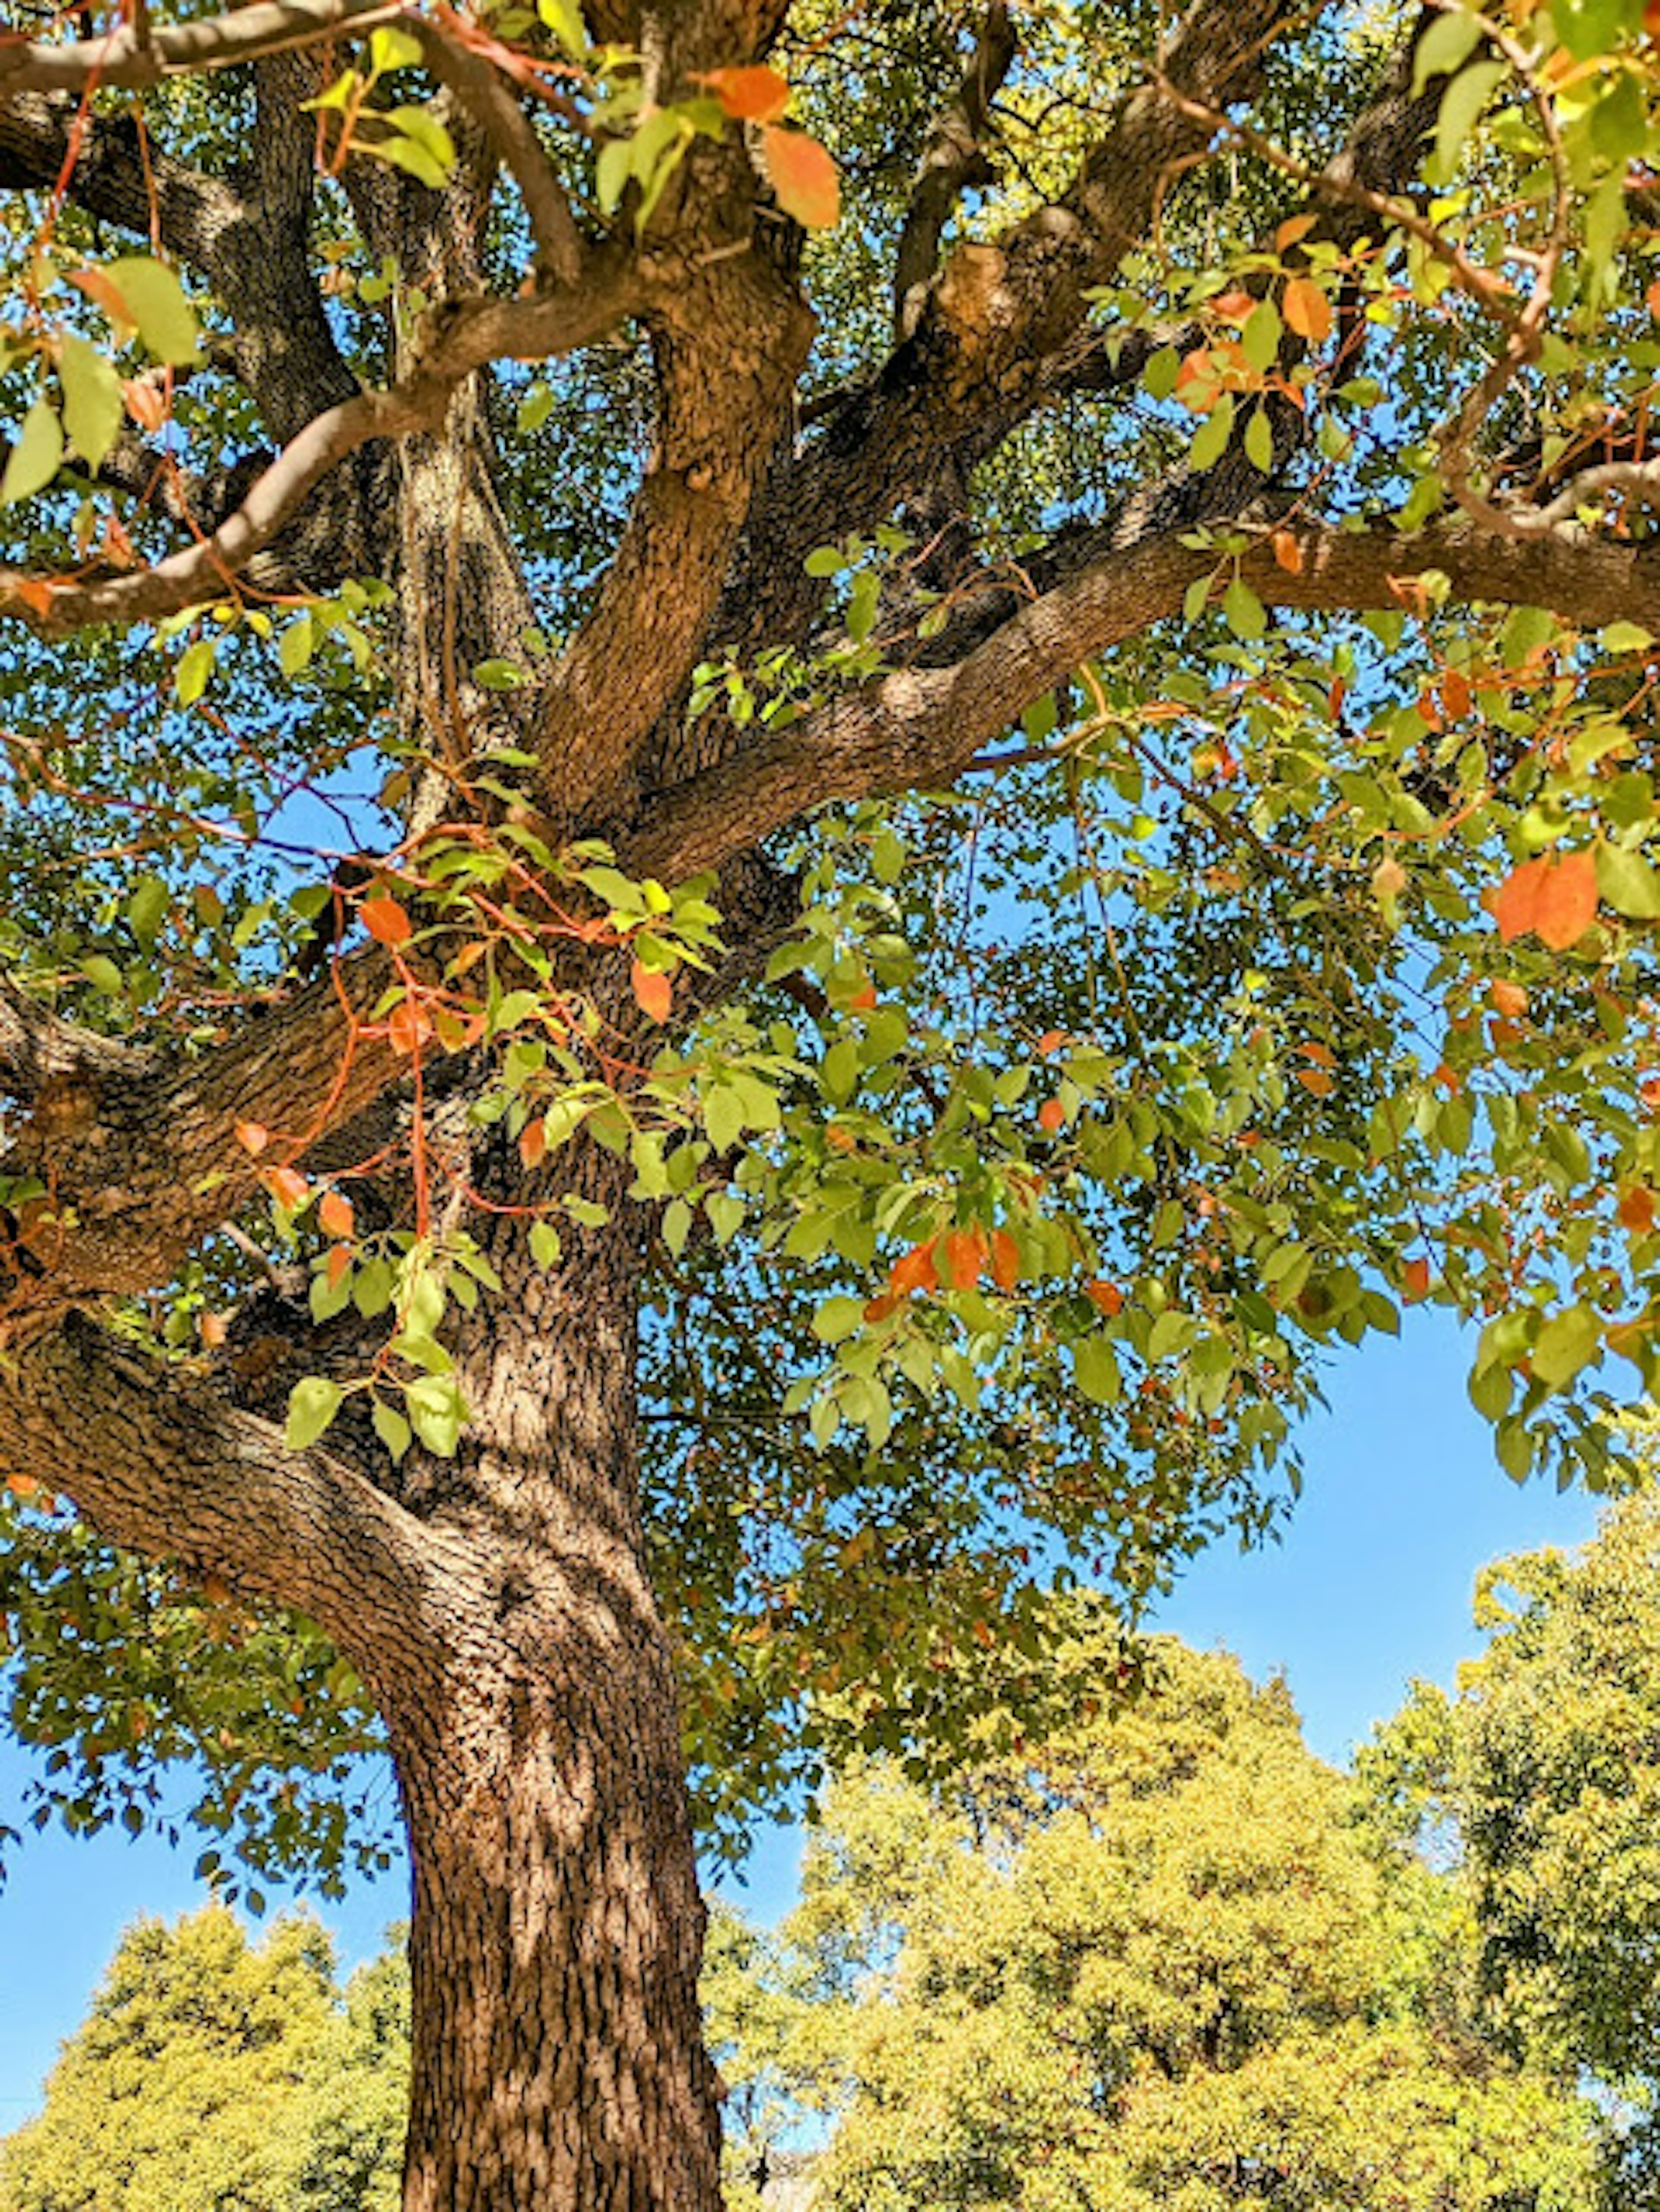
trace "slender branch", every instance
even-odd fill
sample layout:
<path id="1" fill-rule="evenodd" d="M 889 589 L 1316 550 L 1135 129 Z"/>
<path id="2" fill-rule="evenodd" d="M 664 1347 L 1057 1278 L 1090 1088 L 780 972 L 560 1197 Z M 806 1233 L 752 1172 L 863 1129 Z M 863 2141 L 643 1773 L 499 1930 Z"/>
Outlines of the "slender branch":
<path id="1" fill-rule="evenodd" d="M 20 617 L 41 635 L 55 638 L 94 623 L 153 620 L 221 593 L 296 513 L 310 492 L 345 456 L 372 441 L 398 437 L 441 423 L 452 393 L 475 369 L 502 356 L 542 356 L 571 350 L 598 337 L 631 311 L 636 283 L 625 258 L 613 255 L 607 265 L 596 263 L 595 282 L 579 291 L 512 301 L 477 300 L 451 302 L 435 313 L 426 357 L 416 374 L 386 392 L 361 394 L 312 419 L 259 477 L 235 512 L 202 542 L 137 574 L 79 584 L 0 568 L 0 613 Z"/>
<path id="2" fill-rule="evenodd" d="M 453 90 L 483 134 L 491 149 L 517 183 L 538 247 L 538 262 L 562 284 L 576 283 L 586 249 L 561 180 L 517 97 L 490 64 L 447 35 L 437 26 L 411 16 L 405 26 L 420 41 L 430 71 Z"/>
<path id="3" fill-rule="evenodd" d="M 893 287 L 896 333 L 902 341 L 911 335 L 920 319 L 927 292 L 938 265 L 939 245 L 946 222 L 963 191 L 971 185 L 990 181 L 992 173 L 982 146 L 989 104 L 1013 63 L 1017 43 L 1006 0 L 993 0 L 970 65 L 952 100 L 934 121 L 921 155 L 896 258 Z"/>
<path id="4" fill-rule="evenodd" d="M 155 83 L 166 77 L 242 64 L 261 55 L 302 47 L 404 15 L 408 0 L 255 0 L 255 3 L 223 15 L 175 25 L 124 23 L 103 38 L 69 41 L 33 41 L 0 33 L 0 91 L 79 92 L 88 88 L 136 89 Z"/>

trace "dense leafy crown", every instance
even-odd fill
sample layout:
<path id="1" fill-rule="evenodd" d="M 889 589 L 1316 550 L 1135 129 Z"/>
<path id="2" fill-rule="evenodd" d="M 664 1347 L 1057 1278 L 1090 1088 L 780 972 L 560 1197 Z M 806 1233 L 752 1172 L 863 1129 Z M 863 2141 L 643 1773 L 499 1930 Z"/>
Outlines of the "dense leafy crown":
<path id="1" fill-rule="evenodd" d="M 327 1613 L 316 1559 L 229 1591 L 155 1502 L 129 1510 L 96 1485 L 70 1407 L 143 1384 L 163 1427 L 257 1473 L 274 1453 L 441 1516 L 469 1465 L 454 1345 L 500 1292 L 503 1223 L 561 1282 L 613 1232 L 651 1239 L 643 1462 L 660 1591 L 681 1636 L 690 1739 L 716 1813 L 812 1772 L 828 1747 L 954 1741 L 992 1671 L 1011 1697 L 1038 1641 L 1037 1595 L 1059 1571 L 1143 1595 L 1219 1524 L 1261 1531 L 1298 1479 L 1289 1435 L 1325 1355 L 1430 1298 L 1481 1322 L 1472 1387 L 1509 1471 L 1605 1480 L 1612 1394 L 1653 1382 L 1657 1351 L 1652 693 L 1660 579 L 1651 542 L 1655 46 L 1638 0 L 1403 11 L 1027 5 L 417 4 L 312 0 L 299 12 L 70 9 L 0 33 L 0 167 L 6 210 L 3 900 L 8 1421 L 21 1439 L 4 1531 L 18 1728 L 58 1751 L 49 1795 L 74 1821 L 150 1817 L 155 1763 L 193 1751 L 215 1774 L 198 1817 L 272 1862 L 338 1862 L 338 1790 L 375 1730 L 344 1661 L 263 1597 Z"/>

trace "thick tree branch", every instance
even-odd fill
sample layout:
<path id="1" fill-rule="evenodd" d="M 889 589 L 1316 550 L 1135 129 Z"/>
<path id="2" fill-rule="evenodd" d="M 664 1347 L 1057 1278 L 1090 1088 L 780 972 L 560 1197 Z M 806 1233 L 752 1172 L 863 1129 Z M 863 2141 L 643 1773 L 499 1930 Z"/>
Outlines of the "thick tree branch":
<path id="1" fill-rule="evenodd" d="M 518 301 L 472 300 L 450 302 L 433 315 L 422 368 L 386 392 L 361 394 L 308 422 L 252 485 L 240 506 L 210 537 L 138 574 L 76 585 L 0 568 L 0 613 L 18 616 L 45 636 L 61 636 L 93 623 L 153 620 L 221 594 L 262 549 L 271 544 L 317 485 L 346 456 L 372 441 L 398 438 L 441 423 L 453 392 L 478 368 L 505 355 L 546 356 L 592 343 L 631 310 L 638 287 L 625 258 L 615 255 L 607 262 L 596 256 L 592 282 L 572 294 L 548 294 Z"/>
<path id="2" fill-rule="evenodd" d="M 319 1622 L 372 1683 L 383 1674 L 389 1639 L 420 1637 L 433 1541 L 419 1522 L 333 1452 L 289 1453 L 270 1423 L 228 1407 L 207 1382 L 117 1344 L 92 1320 L 72 1315 L 57 1329 L 0 1362 L 0 1419 L 5 1472 L 32 1475 L 48 1493 L 64 1492 L 106 1540 L 149 1557 L 174 1559 L 199 1573 L 216 1571 L 247 1593 L 298 1608 Z"/>
<path id="3" fill-rule="evenodd" d="M 1091 658 L 1177 613 L 1188 586 L 1215 568 L 1215 555 L 1171 533 L 1107 555 L 1030 603 L 953 667 L 895 672 L 830 703 L 745 753 L 657 796 L 636 835 L 622 842 L 621 860 L 631 872 L 671 882 L 720 865 L 820 804 L 901 790 L 947 787 L 1034 701 Z M 1308 611 L 1362 611 L 1412 604 L 1416 578 L 1439 571 L 1460 601 L 1546 605 L 1583 629 L 1634 619 L 1660 635 L 1660 548 L 1556 538 L 1519 544 L 1495 534 L 1454 527 L 1408 536 L 1310 528 L 1296 533 L 1302 568 L 1292 574 L 1261 545 L 1242 562 L 1242 571 L 1267 604 Z"/>
<path id="4" fill-rule="evenodd" d="M 92 88 L 135 89 L 158 82 L 166 77 L 229 67 L 271 53 L 314 44 L 404 15 L 408 0 L 255 0 L 255 3 L 220 16 L 168 26 L 126 21 L 105 37 L 84 40 L 34 41 L 0 33 L 0 91 L 78 92 Z"/>
<path id="5" fill-rule="evenodd" d="M 143 149 L 131 116 L 92 115 L 85 117 L 69 196 L 92 216 L 142 236 L 149 234 L 153 215 L 165 245 L 177 258 L 206 274 L 214 267 L 218 241 L 246 216 L 246 204 L 233 185 L 192 169 L 158 148 Z M 33 92 L 9 93 L 0 100 L 0 187 L 14 190 L 47 189 L 55 184 L 67 160 L 77 108 L 71 99 Z"/>
<path id="6" fill-rule="evenodd" d="M 951 254 L 931 283 L 914 331 L 876 378 L 827 420 L 795 466 L 775 471 L 745 527 L 739 559 L 709 631 L 740 655 L 803 637 L 823 602 L 824 586 L 804 574 L 803 561 L 831 526 L 837 533 L 870 530 L 930 483 L 940 454 L 972 442 L 987 451 L 1044 400 L 1050 361 L 1073 347 L 1088 312 L 1087 292 L 1105 281 L 1146 232 L 1168 177 L 1207 145 L 1209 135 L 1154 84 L 1144 82 L 1123 99 L 1065 198 L 1005 231 L 995 244 L 965 243 Z M 1293 0 L 1269 0 L 1249 15 L 1227 0 L 1195 0 L 1163 58 L 1162 77 L 1187 94 L 1228 104 L 1249 96 L 1258 81 L 1264 51 L 1294 18 Z M 678 781 L 731 739 L 708 717 L 701 725 L 666 726 L 660 739 L 660 781 Z"/>
<path id="7" fill-rule="evenodd" d="M 954 98 L 933 124 L 920 161 L 896 258 L 893 284 L 896 332 L 902 341 L 914 332 L 938 265 L 939 245 L 946 222 L 963 191 L 973 184 L 990 181 L 993 174 L 982 145 L 989 104 L 1011 66 L 1018 46 L 1006 0 L 993 0 L 970 65 Z"/>
<path id="8" fill-rule="evenodd" d="M 0 1159 L 0 1175 L 38 1178 L 47 1197 L 14 1223 L 10 1291 L 0 1316 L 0 1337 L 31 1337 L 70 1309 L 116 1292 L 141 1292 L 167 1280 L 192 1247 L 255 1195 L 263 1168 L 304 1160 L 312 1146 L 362 1111 L 409 1070 L 374 1012 L 396 974 L 386 954 L 371 945 L 280 1005 L 250 1013 L 226 1042 L 193 1059 L 179 1060 L 96 1045 L 8 996 L 19 1088 L 32 1051 L 69 1061 Z M 271 1132 L 269 1148 L 257 1159 L 238 1132 L 250 1123 Z"/>
<path id="9" fill-rule="evenodd" d="M 27 994 L 12 977 L 0 973 L 0 1094 L 31 1104 L 47 1086 L 73 1085 L 78 1079 L 97 1081 L 115 1073 L 133 1073 L 145 1066 L 146 1055 L 131 1047 L 64 1020 Z"/>
<path id="10" fill-rule="evenodd" d="M 593 612 L 571 641 L 538 702 L 534 741 L 545 763 L 544 785 L 550 801 L 569 818 L 618 785 L 690 668 L 719 598 L 740 529 L 785 421 L 814 323 L 793 280 L 740 233 L 736 240 L 699 240 L 657 262 L 646 312 L 653 324 L 660 392 L 656 447 Z M 752 181 L 745 178 L 740 218 L 748 223 Z"/>

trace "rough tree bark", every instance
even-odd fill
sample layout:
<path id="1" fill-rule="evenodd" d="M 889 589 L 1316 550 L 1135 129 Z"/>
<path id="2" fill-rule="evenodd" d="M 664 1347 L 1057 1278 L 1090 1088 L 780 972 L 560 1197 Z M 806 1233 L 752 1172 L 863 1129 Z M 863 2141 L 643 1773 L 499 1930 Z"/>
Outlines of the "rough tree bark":
<path id="1" fill-rule="evenodd" d="M 397 349 L 386 391 L 365 394 L 337 348 L 309 262 L 312 125 L 295 106 L 323 78 L 322 42 L 400 11 L 357 0 L 289 0 L 143 37 L 0 47 L 0 185 L 69 196 L 104 222 L 161 238 L 216 296 L 275 455 L 192 487 L 198 535 L 152 570 L 73 580 L 0 570 L 0 613 L 50 638 L 91 623 L 148 620 L 228 588 L 257 556 L 289 585 L 369 570 L 393 583 L 400 602 L 399 720 L 451 778 L 489 737 L 537 753 L 540 803 L 555 828 L 605 836 L 635 876 L 725 870 L 729 989 L 763 958 L 772 923 L 761 841 L 825 799 L 946 783 L 1057 678 L 1173 611 L 1208 560 L 1183 533 L 1249 507 L 1250 471 L 1160 487 L 1032 562 L 1037 597 L 1014 601 L 1000 576 L 959 578 L 952 625 L 914 660 L 777 732 L 677 713 L 702 649 L 803 642 L 824 602 L 804 553 L 950 491 L 1034 410 L 1134 372 L 1091 349 L 1086 295 L 1146 232 L 1164 188 L 1214 139 L 1195 108 L 1244 100 L 1291 6 L 1197 0 L 1150 77 L 1127 94 L 1061 197 L 992 239 L 942 246 L 955 197 L 988 172 L 979 139 L 1013 55 L 1009 10 L 994 4 L 967 76 L 911 158 L 921 173 L 896 274 L 894 347 L 795 435 L 791 409 L 813 329 L 794 227 L 781 218 L 740 132 L 695 145 L 641 239 L 576 218 L 508 81 L 423 28 L 450 93 L 461 167 L 447 192 L 355 163 L 347 176 L 363 237 L 420 282 L 434 305 Z M 76 1033 L 8 984 L 0 992 L 0 1085 L 18 1104 L 1 1171 L 40 1177 L 50 1218 L 12 1224 L 0 1407 L 10 1464 L 66 1492 L 112 1540 L 213 1572 L 315 1616 L 373 1686 L 391 1734 L 415 1863 L 415 2074 L 405 2212 L 711 2212 L 719 2202 L 717 2106 L 697 2027 L 698 1905 L 668 1646 L 644 1564 L 635 1426 L 635 1311 L 653 1224 L 610 1170 L 611 1224 L 573 1234 L 553 1273 L 532 1267 L 516 1205 L 553 1194 L 481 1137 L 469 1172 L 502 1203 L 484 1243 L 504 1283 L 453 1346 L 474 1419 L 458 1458 L 391 1463 L 352 1434 L 286 1453 L 271 1406 L 237 1401 L 227 1374 L 166 1371 L 112 1343 L 93 1316 L 109 1296 L 155 1286 L 258 1188 L 239 1121 L 292 1133 L 301 1165 L 398 1103 L 407 1062 L 363 1026 L 388 971 L 370 947 L 184 1060 Z M 544 678 L 505 701 L 470 682 L 480 659 L 514 656 L 537 605 L 503 519 L 483 393 L 491 361 L 585 346 L 638 316 L 652 346 L 657 441 L 595 607 Z M 1648 550 L 1552 536 L 1521 546 L 1462 524 L 1408 542 L 1298 522 L 1295 568 L 1254 548 L 1242 564 L 1264 599 L 1302 608 L 1389 606 L 1402 576 L 1436 568 L 1463 595 L 1541 601 L 1590 623 L 1639 616 L 1660 634 L 1660 571 Z M 210 178 L 101 109 L 73 141 L 78 94 L 200 68 L 252 66 L 261 120 L 246 173 Z M 781 28 L 778 0 L 605 1 L 590 27 L 644 52 L 657 98 L 684 94 L 700 70 L 761 60 Z M 1395 71 L 1333 178 L 1383 193 L 1407 183 L 1432 103 Z M 538 240 L 538 281 L 520 297 L 488 291 L 483 241 L 500 161 L 519 182 Z"/>

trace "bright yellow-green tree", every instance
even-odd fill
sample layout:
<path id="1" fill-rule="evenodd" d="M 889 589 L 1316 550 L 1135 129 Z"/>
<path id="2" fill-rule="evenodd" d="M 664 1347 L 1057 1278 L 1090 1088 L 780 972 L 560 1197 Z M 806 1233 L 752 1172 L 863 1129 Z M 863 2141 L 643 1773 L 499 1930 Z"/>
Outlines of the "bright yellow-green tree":
<path id="1" fill-rule="evenodd" d="M 1660 2203 L 1660 1498 L 1648 1488 L 1607 1510 L 1595 1539 L 1575 1553 L 1552 1548 L 1496 1559 L 1479 1578 L 1474 1613 L 1486 1648 L 1462 1669 L 1451 1694 L 1422 1682 L 1363 1755 L 1363 1775 L 1388 1817 L 1403 1830 L 1430 1824 L 1457 1846 L 1478 1940 L 1483 2011 L 1511 2046 L 1599 2078 L 1613 2118 L 1607 2179 L 1613 2203 L 1631 2209 Z"/>
<path id="2" fill-rule="evenodd" d="M 316 1922 L 298 1917 L 279 1921 L 256 1947 L 228 1909 L 212 1905 L 171 1927 L 145 1919 L 125 1936 L 82 2024 L 50 2075 L 43 2112 L 0 2145 L 0 2204 L 6 2212 L 390 2212 L 398 2202 L 408 2065 L 408 1989 L 402 1961 L 390 1955 L 354 1974 L 343 1996 L 336 1988 L 330 1941 Z"/>
<path id="3" fill-rule="evenodd" d="M 1567 2212 L 1584 2204 L 1595 2176 L 1596 2126 L 1562 2070 L 1519 2064 L 1475 2032 L 1459 1887 L 1370 1838 L 1347 1780 L 1310 1754 L 1284 1686 L 1254 1687 L 1231 1659 L 1158 1645 L 1153 1688 L 1128 1710 L 932 1795 L 881 1762 L 839 1783 L 806 1856 L 804 1901 L 787 1925 L 770 1973 L 795 2015 L 781 2035 L 775 2014 L 752 2045 L 781 2083 L 835 2118 L 814 2200 L 842 2212 L 938 2212 L 1004 2203 L 1031 2212 Z M 733 2006 L 715 2023 L 741 2045 L 746 2016 Z"/>

